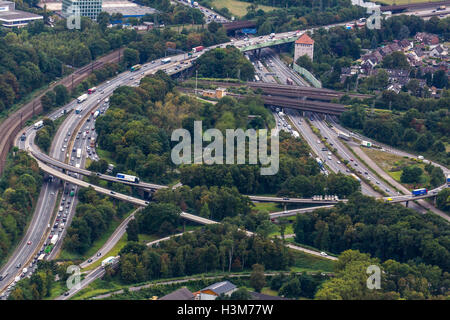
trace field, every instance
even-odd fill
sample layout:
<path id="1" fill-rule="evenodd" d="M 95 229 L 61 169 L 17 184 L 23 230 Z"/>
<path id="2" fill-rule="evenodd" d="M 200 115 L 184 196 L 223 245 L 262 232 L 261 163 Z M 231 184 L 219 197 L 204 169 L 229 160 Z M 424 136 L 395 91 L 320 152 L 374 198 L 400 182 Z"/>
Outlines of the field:
<path id="1" fill-rule="evenodd" d="M 426 3 L 430 2 L 443 1 L 441 0 L 426 0 L 428 1 L 420 0 L 380 0 L 376 2 L 378 2 L 389 5 L 400 5 L 405 4 L 422 3 Z"/>
<path id="2" fill-rule="evenodd" d="M 424 165 L 422 162 L 418 162 L 408 158 L 404 158 L 387 152 L 380 151 L 375 149 L 363 148 L 363 150 L 377 165 L 391 176 L 396 181 L 400 182 L 400 178 L 403 170 L 401 169 L 407 166 L 414 165 L 420 167 L 424 171 L 421 183 L 424 184 L 429 183 L 430 177 L 424 169 Z"/>
<path id="3" fill-rule="evenodd" d="M 281 211 L 283 210 L 277 203 L 269 202 L 262 202 L 260 203 L 254 203 L 256 209 L 267 210 L 269 213 Z"/>
<path id="4" fill-rule="evenodd" d="M 252 4 L 248 2 L 239 1 L 235 0 L 213 0 L 212 3 L 213 7 L 217 7 L 217 8 L 221 9 L 225 7 L 234 15 L 240 17 L 241 17 L 247 14 L 247 12 L 246 8 Z M 258 5 L 258 6 L 257 10 L 261 9 L 264 11 L 270 11 L 276 9 L 275 7 L 262 5 Z"/>

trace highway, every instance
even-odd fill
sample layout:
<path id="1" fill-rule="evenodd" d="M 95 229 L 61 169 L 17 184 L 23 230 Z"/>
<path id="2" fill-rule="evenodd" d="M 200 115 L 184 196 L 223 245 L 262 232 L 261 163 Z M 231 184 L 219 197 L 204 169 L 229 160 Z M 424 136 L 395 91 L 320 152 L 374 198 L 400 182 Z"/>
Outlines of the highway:
<path id="1" fill-rule="evenodd" d="M 46 239 L 44 235 L 47 230 L 56 200 L 56 195 L 58 183 L 58 178 L 77 186 L 87 187 L 92 186 L 96 191 L 121 200 L 127 201 L 139 206 L 145 206 L 148 202 L 121 194 L 115 193 L 110 190 L 91 185 L 74 177 L 62 173 L 56 169 L 39 161 L 40 168 L 56 177 L 53 182 L 44 183 L 36 207 L 35 213 L 23 239 L 10 259 L 1 270 L 1 275 L 8 274 L 8 276 L 0 282 L 0 292 L 11 283 L 15 276 L 20 273 L 22 267 L 31 262 L 39 247 Z M 132 74 L 128 71 L 121 74 L 105 84 L 100 85 L 98 91 L 91 96 L 81 116 L 97 106 L 95 101 L 100 102 L 102 98 L 108 96 L 119 86 L 125 84 L 136 85 L 141 77 L 156 71 L 155 67 L 162 69 L 167 69 L 179 66 L 181 61 L 186 58 L 185 53 L 171 57 L 172 62 L 166 65 L 161 65 L 161 59 L 145 64 L 143 70 Z M 248 44 L 243 40 L 238 40 L 204 49 L 206 51 L 216 47 L 224 47 L 228 45 L 233 45 L 248 51 Z M 50 152 L 51 156 L 60 161 L 70 158 L 65 149 L 58 156 L 59 146 L 55 146 Z M 273 40 L 289 40 L 302 34 L 294 31 L 277 34 Z M 33 145 L 24 143 L 21 148 L 30 152 L 38 161 L 40 154 L 33 150 Z M 183 213 L 185 218 L 202 223 L 215 223 L 199 217 Z M 62 132 L 71 130 L 69 123 L 75 123 L 72 118 L 74 114 L 69 115 L 70 120 L 61 128 Z M 57 138 L 55 145 L 64 145 L 66 139 L 61 133 Z M 269 42 L 269 35 L 259 37 L 258 42 Z M 28 129 L 26 143 L 33 139 L 33 134 Z M 75 201 L 70 204 L 68 213 L 74 213 Z M 299 129 L 298 121 L 295 121 L 295 115 L 289 115 L 295 126 Z M 69 109 L 75 109 L 77 103 L 73 102 L 64 108 Z M 194 54 L 193 59 L 199 56 L 205 51 Z M 333 27 L 342 23 L 324 27 L 325 29 Z M 76 146 L 84 146 L 83 141 Z M 31 241 L 32 245 L 26 245 L 27 241 Z M 81 165 L 84 160 L 76 161 Z M 72 166 L 72 172 L 78 170 Z M 178 71 L 172 68 L 173 73 Z M 21 267 L 15 268 L 20 263 Z M 112 178 L 103 177 L 107 180 Z M 104 90 L 104 95 L 100 92 Z M 280 202 L 289 202 L 284 200 Z"/>

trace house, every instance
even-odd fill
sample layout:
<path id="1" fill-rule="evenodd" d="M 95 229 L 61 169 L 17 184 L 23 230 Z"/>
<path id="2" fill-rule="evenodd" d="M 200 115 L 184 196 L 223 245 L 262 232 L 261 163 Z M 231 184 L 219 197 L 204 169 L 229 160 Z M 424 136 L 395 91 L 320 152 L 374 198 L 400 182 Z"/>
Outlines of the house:
<path id="1" fill-rule="evenodd" d="M 413 51 L 418 58 L 421 59 L 425 56 L 425 54 L 423 50 L 424 49 L 422 49 L 419 47 L 415 47 L 413 50 Z"/>
<path id="2" fill-rule="evenodd" d="M 223 98 L 226 94 L 226 89 L 224 88 L 216 88 L 216 90 L 203 90 L 202 93 L 203 96 L 213 98 L 219 99 Z"/>
<path id="3" fill-rule="evenodd" d="M 439 38 L 437 35 L 423 32 L 420 32 L 415 35 L 415 40 L 426 45 L 435 45 L 439 44 Z"/>
<path id="4" fill-rule="evenodd" d="M 410 41 L 406 39 L 404 39 L 400 41 L 399 40 L 398 44 L 403 51 L 405 52 L 412 49 L 413 47 L 413 42 Z"/>
<path id="5" fill-rule="evenodd" d="M 389 46 L 386 46 L 382 47 L 380 50 L 379 48 L 379 53 L 384 57 L 392 53 L 392 51 L 390 47 Z"/>
<path id="6" fill-rule="evenodd" d="M 195 295 L 186 288 L 184 287 L 179 289 L 160 298 L 158 299 L 161 300 L 195 300 Z"/>
<path id="7" fill-rule="evenodd" d="M 230 296 L 232 293 L 238 289 L 235 285 L 228 281 L 225 281 L 221 282 L 215 283 L 195 293 L 197 297 L 198 300 L 214 300 L 223 293 L 226 296 Z"/>
<path id="8" fill-rule="evenodd" d="M 448 51 L 445 47 L 441 45 L 438 45 L 432 49 L 429 54 L 430 57 L 433 57 L 438 58 L 443 57 L 448 55 Z"/>
<path id="9" fill-rule="evenodd" d="M 394 52 L 401 51 L 401 50 L 400 46 L 396 43 L 395 42 L 391 44 L 390 43 L 389 47 L 392 52 Z"/>
<path id="10" fill-rule="evenodd" d="M 395 92 L 397 94 L 399 93 L 402 87 L 401 85 L 397 83 L 394 83 L 390 85 L 387 88 L 387 90 Z"/>

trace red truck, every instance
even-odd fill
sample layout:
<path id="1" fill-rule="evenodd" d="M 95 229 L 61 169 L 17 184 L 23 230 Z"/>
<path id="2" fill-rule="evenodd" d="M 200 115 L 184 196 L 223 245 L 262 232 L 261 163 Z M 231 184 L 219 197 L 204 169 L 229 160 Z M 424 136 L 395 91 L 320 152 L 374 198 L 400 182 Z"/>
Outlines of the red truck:
<path id="1" fill-rule="evenodd" d="M 198 46 L 196 48 L 195 46 L 192 50 L 195 54 L 195 52 L 199 52 L 203 50 L 204 50 L 204 46 Z"/>

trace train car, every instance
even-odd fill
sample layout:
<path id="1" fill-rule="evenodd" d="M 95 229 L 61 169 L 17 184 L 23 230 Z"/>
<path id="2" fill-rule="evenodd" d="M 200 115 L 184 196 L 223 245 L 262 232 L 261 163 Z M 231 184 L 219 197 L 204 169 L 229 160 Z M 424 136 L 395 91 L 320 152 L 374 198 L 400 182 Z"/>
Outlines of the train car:
<path id="1" fill-rule="evenodd" d="M 129 182 L 139 183 L 139 178 L 135 176 L 123 174 L 124 173 L 117 173 L 116 177 L 117 179 Z"/>
<path id="2" fill-rule="evenodd" d="M 415 196 L 426 195 L 428 192 L 426 188 L 422 188 L 418 189 L 412 190 L 412 195 Z"/>

